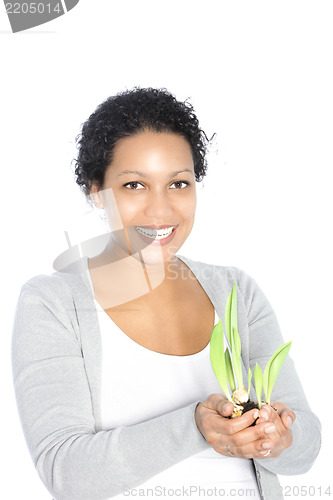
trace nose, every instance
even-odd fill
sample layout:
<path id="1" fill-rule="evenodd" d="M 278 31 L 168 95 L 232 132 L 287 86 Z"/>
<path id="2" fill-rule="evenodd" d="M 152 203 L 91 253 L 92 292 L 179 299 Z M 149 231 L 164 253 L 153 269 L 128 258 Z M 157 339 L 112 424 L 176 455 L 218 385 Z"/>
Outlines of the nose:
<path id="1" fill-rule="evenodd" d="M 157 191 L 155 192 L 151 192 L 146 201 L 145 211 L 145 215 L 150 218 L 155 219 L 162 222 L 164 218 L 169 217 L 173 214 L 173 209 L 170 198 L 166 192 Z"/>

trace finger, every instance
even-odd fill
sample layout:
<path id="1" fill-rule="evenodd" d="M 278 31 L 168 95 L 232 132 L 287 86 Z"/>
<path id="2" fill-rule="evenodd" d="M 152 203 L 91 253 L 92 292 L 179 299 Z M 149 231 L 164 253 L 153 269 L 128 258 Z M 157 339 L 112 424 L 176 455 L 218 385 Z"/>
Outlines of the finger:
<path id="1" fill-rule="evenodd" d="M 265 404 L 262 411 L 263 416 L 258 419 L 255 426 L 258 432 L 256 434 L 257 440 L 251 441 L 250 429 L 234 436 L 230 437 L 230 451 L 238 456 L 245 458 L 254 458 L 265 459 L 279 456 L 283 449 L 291 445 L 292 441 L 291 431 L 285 427 L 277 411 Z M 289 413 L 288 408 L 284 406 L 283 417 L 292 416 L 293 412 Z M 265 416 L 270 416 L 267 422 Z M 270 450 L 269 454 L 266 453 Z"/>
<path id="2" fill-rule="evenodd" d="M 289 429 L 295 421 L 296 417 L 295 413 L 288 409 L 284 409 L 286 410 L 283 410 L 280 416 L 282 422 L 286 429 Z"/>
<path id="3" fill-rule="evenodd" d="M 242 416 L 232 419 L 224 418 L 216 412 L 208 413 L 207 418 L 202 421 L 204 424 L 202 433 L 213 448 L 220 453 L 224 453 L 226 444 L 232 444 L 232 440 L 230 439 L 237 435 L 235 442 L 237 443 L 249 442 L 254 441 L 262 430 L 250 425 L 255 421 L 256 415 L 256 410 L 251 410 Z M 240 432 L 244 435 L 239 436 Z"/>
<path id="4" fill-rule="evenodd" d="M 280 445 L 276 446 L 274 442 L 269 439 L 260 439 L 262 440 L 257 440 L 250 443 L 237 446 L 230 444 L 228 449 L 224 446 L 226 453 L 222 453 L 236 456 L 240 458 L 256 458 L 260 459 L 269 457 L 270 456 L 278 456 L 278 448 Z"/>
<path id="5" fill-rule="evenodd" d="M 259 425 L 249 427 L 237 433 L 230 436 L 228 440 L 229 444 L 238 447 L 239 449 L 252 443 L 256 443 L 258 445 L 258 449 L 260 452 L 260 444 L 272 436 L 277 434 L 275 425 L 270 422 Z M 273 441 L 271 445 L 273 447 Z M 275 440 L 277 439 L 275 435 Z"/>
<path id="6" fill-rule="evenodd" d="M 224 426 L 223 427 L 223 433 L 229 435 L 233 435 L 244 430 L 249 428 L 255 421 L 258 417 L 259 413 L 257 409 L 254 409 L 244 413 L 242 416 L 236 418 L 232 418 L 228 420 L 223 422 Z"/>
<path id="7" fill-rule="evenodd" d="M 270 413 L 270 418 L 269 422 L 272 422 L 276 427 L 276 433 L 271 434 L 270 439 L 275 443 L 273 448 L 275 455 L 273 455 L 273 451 L 272 452 L 271 456 L 279 456 L 283 449 L 290 447 L 293 441 L 292 433 L 290 429 L 291 424 L 296 416 L 286 405 L 279 403 L 271 403 L 277 408 L 277 412 L 273 408 L 267 410 L 267 407 L 264 408 Z"/>
<path id="8" fill-rule="evenodd" d="M 283 405 L 282 413 L 280 414 L 278 410 L 277 411 L 271 407 L 267 406 L 263 406 L 263 410 L 269 414 L 269 419 L 268 421 L 273 423 L 278 428 L 276 429 L 282 432 L 286 430 L 286 428 L 284 424 L 281 419 L 281 415 L 285 412 L 287 412 L 285 416 L 292 416 L 293 412 L 289 413 L 290 411 L 287 407 Z"/>
<path id="9" fill-rule="evenodd" d="M 243 458 L 262 458 L 265 454 L 265 458 L 268 450 L 274 451 L 274 453 L 281 448 L 281 436 L 277 431 L 275 425 L 270 422 L 266 422 L 246 429 L 238 433 L 228 437 L 218 444 L 217 451 L 225 455 L 232 453 Z M 229 444 L 229 450 L 225 447 Z M 280 450 L 276 456 L 278 456 L 281 452 Z M 284 426 L 280 423 L 282 427 Z"/>
<path id="10" fill-rule="evenodd" d="M 221 402 L 218 407 L 217 410 L 220 414 L 221 416 L 225 417 L 229 417 L 232 413 L 234 409 L 234 404 L 229 401 L 221 401 Z"/>
<path id="11" fill-rule="evenodd" d="M 269 421 L 274 413 L 276 413 L 274 409 L 269 405 L 263 405 L 259 411 L 259 417 L 256 423 L 258 424 L 260 423 Z"/>
<path id="12" fill-rule="evenodd" d="M 279 415 L 281 414 L 283 410 L 288 409 L 289 409 L 284 403 L 278 402 L 271 402 L 271 407 L 274 407 L 277 411 Z"/>
<path id="13" fill-rule="evenodd" d="M 263 410 L 269 414 L 269 419 L 267 423 L 271 423 L 275 425 L 277 433 L 277 435 L 272 435 L 271 438 L 275 440 L 280 439 L 281 435 L 288 431 L 287 430 L 279 415 L 278 411 L 276 411 L 271 407 L 266 406 L 262 408 L 265 409 Z"/>
<path id="14" fill-rule="evenodd" d="M 269 407 L 262 407 L 259 411 L 259 418 L 257 422 L 258 423 L 265 422 L 263 421 L 268 421 L 270 418 L 270 411 Z"/>
<path id="15" fill-rule="evenodd" d="M 230 447 L 231 451 L 235 453 L 239 456 L 246 458 L 270 458 L 279 456 L 285 447 L 283 444 L 281 437 L 277 432 L 273 432 L 268 435 L 264 435 L 263 438 L 257 440 L 253 442 L 247 444 L 243 444 L 239 446 Z"/>
<path id="16" fill-rule="evenodd" d="M 295 413 L 286 405 L 284 403 L 276 402 L 272 402 L 271 405 L 273 407 L 276 409 L 279 415 L 280 416 L 286 412 L 289 412 L 293 420 L 294 421 L 296 417 Z"/>
<path id="17" fill-rule="evenodd" d="M 296 414 L 285 405 L 285 404 L 277 402 L 273 402 L 272 405 L 276 408 L 279 415 L 282 423 L 286 429 L 289 429 L 294 422 L 296 418 Z"/>
<path id="18" fill-rule="evenodd" d="M 259 453 L 259 456 L 255 457 L 260 460 L 264 460 L 277 457 L 281 454 L 282 450 L 282 446 L 280 444 L 279 446 L 275 448 L 269 449 L 266 451 L 264 450 Z"/>
<path id="19" fill-rule="evenodd" d="M 259 457 L 256 457 L 260 459 L 274 458 L 279 457 L 283 450 L 284 450 L 284 446 L 281 443 L 276 446 L 269 449 L 269 453 L 264 451 L 264 450 L 260 452 Z"/>
<path id="20" fill-rule="evenodd" d="M 280 410 L 275 406 L 275 402 L 270 405 L 263 405 L 259 412 L 259 418 L 257 422 L 258 423 L 260 423 L 264 421 L 273 421 L 280 417 Z M 280 406 L 281 411 L 288 410 L 289 410 L 285 405 L 279 404 Z"/>
<path id="21" fill-rule="evenodd" d="M 231 415 L 232 412 L 234 407 L 233 403 L 228 400 L 221 394 L 216 393 L 209 396 L 207 400 L 202 403 L 201 404 L 205 407 L 216 412 L 225 417 Z"/>

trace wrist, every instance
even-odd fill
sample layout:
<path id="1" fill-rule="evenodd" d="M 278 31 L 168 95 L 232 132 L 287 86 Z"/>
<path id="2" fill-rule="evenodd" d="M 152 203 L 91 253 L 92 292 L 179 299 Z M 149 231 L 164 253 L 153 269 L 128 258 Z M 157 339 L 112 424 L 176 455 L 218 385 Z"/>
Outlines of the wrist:
<path id="1" fill-rule="evenodd" d="M 196 406 L 194 414 L 195 422 L 198 429 L 202 436 L 205 438 L 205 437 L 202 432 L 200 427 L 200 423 L 199 408 L 201 404 L 201 402 L 198 402 L 198 404 Z"/>

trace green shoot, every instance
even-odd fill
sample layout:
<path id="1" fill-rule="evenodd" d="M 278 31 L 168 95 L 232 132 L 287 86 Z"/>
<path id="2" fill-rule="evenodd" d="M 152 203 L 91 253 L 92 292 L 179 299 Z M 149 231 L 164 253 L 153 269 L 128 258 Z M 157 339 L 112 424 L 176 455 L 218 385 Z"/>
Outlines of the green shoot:
<path id="1" fill-rule="evenodd" d="M 229 345 L 232 346 L 232 333 L 234 328 L 238 329 L 237 320 L 237 286 L 236 282 L 235 282 L 232 290 L 228 297 L 226 305 L 225 314 L 225 323 L 226 335 Z"/>
<path id="2" fill-rule="evenodd" d="M 231 322 L 231 300 L 232 294 L 231 292 L 228 296 L 226 304 L 225 313 L 225 331 L 226 337 L 231 348 L 231 330 L 230 326 Z"/>
<path id="3" fill-rule="evenodd" d="M 213 370 L 221 388 L 225 394 L 228 400 L 232 401 L 228 385 L 228 379 L 226 362 L 225 358 L 224 349 L 223 328 L 221 320 L 214 326 L 211 336 L 210 343 L 210 359 Z"/>
<path id="4" fill-rule="evenodd" d="M 291 346 L 291 342 L 288 342 L 279 347 L 273 354 L 268 362 L 264 371 L 263 384 L 266 400 L 267 403 L 270 404 L 272 390 L 278 375 Z"/>
<path id="5" fill-rule="evenodd" d="M 260 410 L 261 407 L 261 398 L 263 386 L 263 374 L 261 369 L 257 362 L 254 371 L 255 388 L 258 402 L 258 406 Z"/>
<path id="6" fill-rule="evenodd" d="M 231 359 L 229 349 L 228 347 L 225 352 L 225 359 L 227 371 L 227 375 L 230 387 L 232 392 L 233 392 L 236 390 L 236 386 L 234 376 Z"/>
<path id="7" fill-rule="evenodd" d="M 243 381 L 241 350 L 241 342 L 237 322 L 237 286 L 236 281 L 227 299 L 225 313 L 225 333 L 228 345 L 224 352 L 224 333 L 221 319 L 214 327 L 210 341 L 210 358 L 212 367 L 219 384 L 222 390 L 230 401 L 236 405 L 244 403 L 248 400 L 251 388 L 252 372 L 250 368 L 248 371 L 248 389 L 246 392 Z M 291 342 L 282 345 L 276 350 L 268 362 L 263 374 L 263 372 L 257 362 L 254 371 L 254 380 L 259 409 L 262 405 L 262 394 L 263 388 L 265 395 L 267 404 L 270 404 L 271 394 L 279 372 L 291 346 Z"/>
<path id="8" fill-rule="evenodd" d="M 241 358 L 241 343 L 239 334 L 236 328 L 234 328 L 232 334 L 232 364 L 239 388 L 243 387 L 242 365 Z"/>
<path id="9" fill-rule="evenodd" d="M 252 376 L 252 372 L 250 368 L 249 367 L 248 374 L 248 395 L 250 395 L 251 384 Z"/>

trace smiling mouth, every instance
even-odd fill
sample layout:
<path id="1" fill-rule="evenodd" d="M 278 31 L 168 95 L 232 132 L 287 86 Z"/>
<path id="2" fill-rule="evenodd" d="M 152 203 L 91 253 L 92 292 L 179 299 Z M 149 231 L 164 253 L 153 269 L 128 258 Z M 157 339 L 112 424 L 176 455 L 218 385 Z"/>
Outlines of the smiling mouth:
<path id="1" fill-rule="evenodd" d="M 135 228 L 138 232 L 144 236 L 152 239 L 153 240 L 162 240 L 170 236 L 177 226 L 173 226 L 167 227 L 160 229 L 149 228 L 149 227 L 136 226 Z"/>

